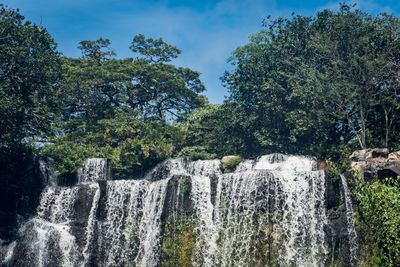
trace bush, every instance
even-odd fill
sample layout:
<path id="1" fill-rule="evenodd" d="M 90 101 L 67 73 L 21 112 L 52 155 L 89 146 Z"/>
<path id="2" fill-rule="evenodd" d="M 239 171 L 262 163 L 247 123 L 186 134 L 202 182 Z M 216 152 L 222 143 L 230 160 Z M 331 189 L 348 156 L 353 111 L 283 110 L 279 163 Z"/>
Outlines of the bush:
<path id="1" fill-rule="evenodd" d="M 198 146 L 193 146 L 189 147 L 186 147 L 181 150 L 178 155 L 179 156 L 189 156 L 190 160 L 194 161 L 195 160 L 205 160 L 214 159 L 218 156 L 216 154 L 207 152 L 204 147 Z"/>
<path id="2" fill-rule="evenodd" d="M 383 182 L 377 181 L 373 183 L 365 183 L 358 186 L 357 189 L 356 197 L 359 203 L 359 206 L 361 218 L 368 235 L 370 238 L 369 242 L 373 244 L 376 243 L 378 247 L 375 250 L 375 256 L 381 260 L 380 266 L 400 266 L 400 237 L 399 233 L 400 223 L 400 180 L 390 178 Z"/>

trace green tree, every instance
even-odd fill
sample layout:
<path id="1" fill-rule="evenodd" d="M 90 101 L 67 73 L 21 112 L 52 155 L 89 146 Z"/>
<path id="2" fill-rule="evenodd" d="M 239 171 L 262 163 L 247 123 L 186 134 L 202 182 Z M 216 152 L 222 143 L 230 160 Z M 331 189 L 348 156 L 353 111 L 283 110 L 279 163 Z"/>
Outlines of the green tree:
<path id="1" fill-rule="evenodd" d="M 239 112 L 234 106 L 226 104 L 222 105 L 218 104 L 208 104 L 193 112 L 188 118 L 182 128 L 183 134 L 183 140 L 182 149 L 179 154 L 182 156 L 186 155 L 194 159 L 209 159 L 226 155 L 239 154 L 249 156 L 248 149 L 251 143 L 248 139 L 244 138 L 246 129 L 242 125 L 238 116 Z"/>
<path id="2" fill-rule="evenodd" d="M 0 5 L 0 146 L 8 146 L 18 143 L 24 143 L 36 136 L 37 137 L 48 130 L 50 125 L 50 120 L 55 109 L 54 92 L 56 91 L 59 74 L 59 55 L 56 51 L 56 45 L 51 36 L 47 33 L 45 29 L 32 24 L 24 19 L 18 10 L 7 9 L 2 5 Z"/>
<path id="3" fill-rule="evenodd" d="M 133 52 L 141 54 L 135 58 L 116 59 L 108 39 L 101 39 L 94 41 L 82 41 L 79 47 L 82 51 L 82 58 L 63 58 L 63 77 L 59 84 L 60 90 L 58 96 L 61 116 L 54 125 L 55 135 L 49 139 L 50 144 L 43 150 L 46 154 L 60 159 L 63 163 L 57 168 L 61 171 L 75 171 L 87 156 L 113 157 L 112 163 L 118 175 L 125 175 L 143 172 L 158 162 L 172 155 L 179 145 L 180 128 L 172 125 L 184 119 L 195 109 L 203 105 L 207 101 L 201 94 L 205 89 L 199 78 L 199 73 L 187 68 L 176 67 L 166 63 L 181 52 L 176 48 L 163 42 L 162 40 L 145 39 L 143 35 L 139 35 L 134 38 L 131 48 Z M 70 157 L 61 156 L 67 152 Z"/>
<path id="4" fill-rule="evenodd" d="M 249 125 L 256 144 L 255 154 L 277 151 L 293 153 L 304 153 L 325 156 L 332 154 L 340 145 L 352 145 L 356 140 L 362 149 L 371 145 L 377 140 L 386 140 L 390 147 L 389 132 L 397 115 L 400 98 L 397 94 L 398 52 L 397 38 L 400 24 L 398 19 L 383 13 L 375 18 L 358 10 L 353 11 L 351 6 L 343 4 L 338 12 L 326 10 L 317 13 L 315 17 L 306 17 L 295 15 L 290 19 L 281 18 L 274 20 L 264 20 L 265 29 L 252 36 L 248 45 L 236 49 L 229 61 L 236 69 L 225 74 L 223 80 L 231 94 L 229 102 L 240 107 L 242 120 L 252 121 Z M 386 113 L 387 119 L 380 120 Z M 386 136 L 380 129 L 386 129 Z"/>

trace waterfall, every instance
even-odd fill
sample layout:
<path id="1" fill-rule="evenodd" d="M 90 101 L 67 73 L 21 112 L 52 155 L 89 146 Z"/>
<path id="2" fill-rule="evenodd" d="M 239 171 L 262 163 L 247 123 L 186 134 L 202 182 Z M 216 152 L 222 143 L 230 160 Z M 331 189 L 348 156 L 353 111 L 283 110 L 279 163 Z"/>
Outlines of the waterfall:
<path id="1" fill-rule="evenodd" d="M 96 184 L 91 184 L 90 186 L 95 192 L 92 202 L 88 218 L 86 230 L 86 242 L 85 246 L 83 250 L 84 262 L 83 266 L 86 266 L 89 262 L 90 256 L 90 249 L 92 245 L 94 232 L 94 228 L 96 223 L 95 217 L 98 206 L 98 204 L 100 196 L 100 189 L 98 185 Z"/>
<path id="2" fill-rule="evenodd" d="M 159 266 L 168 256 L 168 219 L 178 224 L 180 218 L 190 219 L 191 224 L 183 225 L 192 231 L 183 230 L 187 235 L 182 242 L 193 240 L 191 257 L 194 266 L 252 266 L 256 265 L 283 266 L 323 266 L 328 252 L 324 229 L 328 223 L 325 208 L 325 172 L 317 170 L 315 158 L 272 154 L 253 160 L 246 160 L 238 165 L 235 172 L 223 173 L 219 160 L 196 161 L 192 162 L 182 158 L 168 160 L 160 164 L 141 179 L 131 180 L 111 180 L 109 162 L 105 159 L 88 159 L 78 173 L 78 183 L 72 186 L 60 186 L 51 181 L 42 193 L 36 216 L 23 224 L 19 230 L 19 238 L 5 249 L 7 255 L 0 258 L 3 263 L 17 266 Z M 181 252 L 172 250 L 175 254 Z"/>
<path id="3" fill-rule="evenodd" d="M 192 198 L 199 223 L 198 253 L 196 257 L 199 265 L 245 266 L 256 264 L 254 250 L 258 241 L 263 246 L 269 246 L 270 250 L 275 250 L 276 260 L 270 264 L 282 266 L 319 266 L 323 265 L 326 252 L 326 244 L 324 228 L 327 222 L 324 205 L 325 183 L 323 171 L 316 171 L 316 165 L 312 159 L 304 157 L 281 157 L 280 161 L 276 162 L 276 154 L 262 157 L 256 161 L 246 161 L 240 164 L 235 173 L 227 174 L 216 173 L 212 176 L 218 180 L 214 206 L 211 202 L 210 180 L 206 178 L 215 168 L 216 161 L 208 161 L 200 163 L 193 163 L 200 171 L 192 171 Z M 257 236 L 266 236 L 268 240 L 257 240 Z M 271 251 L 260 251 L 259 253 L 271 253 Z M 260 259 L 266 255 L 259 255 Z"/>
<path id="4" fill-rule="evenodd" d="M 87 182 L 94 182 L 102 180 L 107 180 L 110 176 L 110 167 L 108 163 L 108 160 L 100 158 L 90 158 L 85 161 L 83 168 L 79 169 L 78 172 L 78 179 L 80 183 Z"/>
<path id="5" fill-rule="evenodd" d="M 344 192 L 345 202 L 346 212 L 347 230 L 349 243 L 350 257 L 350 262 L 352 266 L 356 266 L 357 260 L 358 262 L 357 253 L 358 249 L 357 234 L 355 228 L 354 212 L 352 204 L 352 202 L 350 194 L 348 187 L 347 181 L 345 176 L 341 174 L 340 176 Z"/>

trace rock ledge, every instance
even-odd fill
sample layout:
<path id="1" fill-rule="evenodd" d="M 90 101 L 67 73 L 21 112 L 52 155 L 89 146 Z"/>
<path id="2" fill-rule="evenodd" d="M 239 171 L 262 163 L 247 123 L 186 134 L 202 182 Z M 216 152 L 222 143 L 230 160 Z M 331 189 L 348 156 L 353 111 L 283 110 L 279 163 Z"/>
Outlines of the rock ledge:
<path id="1" fill-rule="evenodd" d="M 390 177 L 396 177 L 400 175 L 400 151 L 396 151 L 391 153 L 390 154 L 387 148 L 375 148 L 371 149 L 366 149 L 354 151 L 350 156 L 351 163 L 351 167 L 359 172 L 362 179 L 366 181 L 371 180 L 375 178 L 382 179 Z"/>

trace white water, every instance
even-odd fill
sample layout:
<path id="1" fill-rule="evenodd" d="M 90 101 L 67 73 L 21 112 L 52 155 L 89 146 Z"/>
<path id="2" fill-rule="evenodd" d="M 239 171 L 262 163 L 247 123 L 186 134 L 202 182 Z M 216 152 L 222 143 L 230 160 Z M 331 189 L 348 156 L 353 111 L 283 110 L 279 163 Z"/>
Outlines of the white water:
<path id="1" fill-rule="evenodd" d="M 98 207 L 98 205 L 100 197 L 100 190 L 99 185 L 94 183 L 95 184 L 90 184 L 90 190 L 94 190 L 95 191 L 90 210 L 87 222 L 86 230 L 85 234 L 86 238 L 86 242 L 85 246 L 83 250 L 84 262 L 81 266 L 86 266 L 89 264 L 89 260 L 91 255 L 91 249 L 93 241 L 94 234 L 96 222 L 95 218 Z"/>
<path id="2" fill-rule="evenodd" d="M 155 266 L 159 264 L 161 252 L 162 217 L 169 180 L 175 175 L 183 175 L 189 178 L 191 186 L 190 197 L 196 222 L 194 231 L 196 236 L 195 266 L 243 266 L 256 265 L 257 258 L 273 258 L 274 262 L 269 262 L 275 266 L 323 266 L 325 257 L 327 253 L 325 235 L 323 229 L 327 223 L 324 200 L 325 194 L 325 177 L 323 171 L 316 171 L 316 162 L 312 158 L 275 154 L 264 156 L 257 160 L 250 160 L 242 162 L 234 173 L 222 174 L 219 160 L 188 162 L 182 159 L 169 160 L 161 164 L 147 175 L 143 180 L 109 180 L 109 166 L 105 159 L 88 159 L 79 174 L 79 184 L 71 187 L 60 187 L 52 183 L 43 191 L 37 215 L 20 230 L 21 235 L 34 232 L 31 238 L 22 238 L 21 242 L 28 244 L 29 261 L 29 266 L 45 266 L 51 263 L 60 266 L 86 266 L 96 263 L 101 266 L 120 266 L 132 264 L 136 266 Z M 58 247 L 57 262 L 54 263 L 54 244 Z M 178 183 L 177 194 L 182 197 L 180 183 Z M 74 229 L 83 229 L 79 235 Z M 178 202 L 172 209 L 178 210 Z"/>
<path id="3" fill-rule="evenodd" d="M 280 266 L 322 266 L 327 253 L 325 236 L 323 228 L 327 223 L 324 204 L 325 190 L 325 179 L 323 171 L 316 171 L 316 164 L 314 160 L 304 157 L 282 157 L 279 162 L 273 162 L 273 155 L 263 156 L 258 161 L 246 161 L 240 164 L 235 173 L 227 174 L 217 174 L 214 178 L 218 177 L 215 205 L 211 204 L 211 192 L 209 174 L 215 172 L 215 161 L 195 162 L 197 169 L 192 177 L 192 197 L 199 222 L 198 228 L 199 236 L 197 240 L 197 265 L 208 266 L 216 265 L 229 266 L 246 266 L 254 264 L 254 236 L 265 234 L 266 228 L 274 238 L 271 245 L 278 247 L 278 261 L 273 264 Z"/>
<path id="4" fill-rule="evenodd" d="M 108 161 L 102 158 L 90 158 L 85 161 L 83 168 L 79 169 L 78 172 L 78 178 L 80 183 L 87 182 L 94 182 L 102 180 L 107 180 L 110 175 L 110 169 L 108 163 Z"/>
<path id="5" fill-rule="evenodd" d="M 355 228 L 354 210 L 353 209 L 351 197 L 348 187 L 347 181 L 345 176 L 341 174 L 342 175 L 340 175 L 344 191 L 344 192 L 346 211 L 347 229 L 349 242 L 350 256 L 350 260 L 351 266 L 356 266 L 356 264 L 358 260 L 357 255 L 358 248 L 357 235 Z"/>

